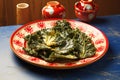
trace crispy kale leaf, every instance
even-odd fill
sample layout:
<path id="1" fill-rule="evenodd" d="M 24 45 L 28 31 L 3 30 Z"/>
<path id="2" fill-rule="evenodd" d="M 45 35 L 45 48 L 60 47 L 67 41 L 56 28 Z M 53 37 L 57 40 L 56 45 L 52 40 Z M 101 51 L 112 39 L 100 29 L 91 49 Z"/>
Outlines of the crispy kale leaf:
<path id="1" fill-rule="evenodd" d="M 93 56 L 95 55 L 96 49 L 90 38 L 84 33 L 79 30 L 78 28 L 74 29 L 72 29 L 70 23 L 65 20 L 59 20 L 61 21 L 57 21 L 55 26 L 52 28 L 46 28 L 36 32 L 30 35 L 28 35 L 24 38 L 27 42 L 27 46 L 26 48 L 22 48 L 27 52 L 27 54 L 32 56 L 39 57 L 47 61 L 52 62 L 58 60 L 58 59 L 63 60 L 67 60 L 65 59 L 71 60 L 75 60 L 82 59 Z"/>

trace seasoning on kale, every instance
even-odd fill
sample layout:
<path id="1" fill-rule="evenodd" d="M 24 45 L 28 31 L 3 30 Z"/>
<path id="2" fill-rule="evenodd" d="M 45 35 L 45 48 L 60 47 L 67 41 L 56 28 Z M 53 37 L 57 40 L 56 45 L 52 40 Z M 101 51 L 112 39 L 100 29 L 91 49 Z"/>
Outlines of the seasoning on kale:
<path id="1" fill-rule="evenodd" d="M 96 49 L 93 43 L 92 42 L 91 38 L 86 35 L 85 33 L 81 32 L 78 28 L 72 29 L 70 23 L 65 20 L 60 20 L 58 21 L 57 21 L 55 26 L 52 28 L 46 28 L 36 32 L 30 35 L 28 35 L 24 38 L 27 42 L 27 46 L 26 48 L 22 48 L 26 51 L 26 53 L 29 55 L 41 58 L 47 61 L 52 62 L 58 60 L 74 60 L 83 59 L 89 57 L 91 57 L 95 55 Z"/>

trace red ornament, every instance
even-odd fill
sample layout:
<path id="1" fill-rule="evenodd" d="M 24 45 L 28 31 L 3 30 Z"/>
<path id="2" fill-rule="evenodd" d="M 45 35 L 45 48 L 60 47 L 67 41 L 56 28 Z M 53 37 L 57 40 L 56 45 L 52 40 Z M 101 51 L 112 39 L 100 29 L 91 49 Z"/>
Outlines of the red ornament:
<path id="1" fill-rule="evenodd" d="M 33 33 L 33 28 L 30 26 L 26 26 L 24 30 L 29 33 Z"/>
<path id="2" fill-rule="evenodd" d="M 106 48 L 103 46 L 101 46 L 97 48 L 97 52 L 100 52 L 104 50 Z"/>
<path id="3" fill-rule="evenodd" d="M 42 12 L 43 19 L 44 18 L 64 18 L 65 16 L 65 9 L 63 5 L 62 5 L 57 1 L 50 1 L 46 3 L 48 4 L 47 5 L 43 7 Z"/>
<path id="4" fill-rule="evenodd" d="M 35 57 L 30 57 L 29 59 L 34 62 L 39 62 L 40 59 Z"/>
<path id="5" fill-rule="evenodd" d="M 104 39 L 99 39 L 95 41 L 95 44 L 99 44 L 104 43 Z"/>
<path id="6" fill-rule="evenodd" d="M 38 22 L 37 24 L 38 28 L 43 29 L 45 26 L 44 22 L 40 21 L 42 22 Z"/>
<path id="7" fill-rule="evenodd" d="M 20 47 L 24 46 L 23 45 L 23 43 L 19 40 L 15 40 L 13 41 L 14 43 L 15 44 Z"/>
<path id="8" fill-rule="evenodd" d="M 24 36 L 24 34 L 19 32 L 15 34 L 20 38 L 23 38 Z"/>
<path id="9" fill-rule="evenodd" d="M 78 18 L 82 21 L 89 22 L 93 20 L 94 19 L 95 19 L 98 9 L 98 5 L 93 2 L 95 1 L 91 0 L 82 0 L 80 1 L 75 3 L 74 7 L 75 9 L 75 13 Z"/>

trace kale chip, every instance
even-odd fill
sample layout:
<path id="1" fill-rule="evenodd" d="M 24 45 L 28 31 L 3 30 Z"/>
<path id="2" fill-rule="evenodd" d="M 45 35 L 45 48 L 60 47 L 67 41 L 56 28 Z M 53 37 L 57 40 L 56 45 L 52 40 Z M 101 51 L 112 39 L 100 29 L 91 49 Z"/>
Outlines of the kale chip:
<path id="1" fill-rule="evenodd" d="M 47 61 L 51 62 L 59 60 L 77 60 L 86 58 L 94 56 L 96 52 L 96 49 L 93 43 L 92 42 L 91 38 L 84 33 L 82 32 L 77 28 L 73 29 L 71 28 L 71 24 L 65 20 L 59 20 L 55 23 L 57 24 L 52 28 L 46 28 L 38 31 L 32 34 L 25 36 L 25 38 L 24 38 L 27 42 L 27 46 L 26 48 L 22 48 L 26 51 L 26 53 L 29 55 L 41 58 Z"/>

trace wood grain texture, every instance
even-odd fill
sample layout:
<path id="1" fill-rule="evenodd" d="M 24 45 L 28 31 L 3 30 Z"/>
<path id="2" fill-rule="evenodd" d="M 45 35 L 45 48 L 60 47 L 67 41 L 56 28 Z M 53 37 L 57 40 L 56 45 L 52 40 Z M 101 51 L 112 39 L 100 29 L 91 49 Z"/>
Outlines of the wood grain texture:
<path id="1" fill-rule="evenodd" d="M 120 14 L 120 8 L 119 10 L 120 6 L 120 0 L 97 0 L 95 1 L 99 6 L 99 10 L 98 14 L 99 16 L 112 15 Z"/>
<path id="2" fill-rule="evenodd" d="M 4 4 L 4 1 L 2 0 L 0 0 L 0 26 L 3 25 L 5 25 L 5 13 L 4 6 L 5 8 Z"/>
<path id="3" fill-rule="evenodd" d="M 49 0 L 0 0 L 0 25 L 11 25 L 16 24 L 16 6 L 18 3 L 22 3 L 24 2 L 29 4 L 30 6 L 30 13 L 29 11 L 30 15 L 31 21 L 38 19 L 39 19 L 43 18 L 41 16 L 41 11 L 44 6 L 45 6 L 48 1 L 51 1 Z M 120 5 L 120 0 L 97 0 L 95 1 L 99 6 L 98 16 L 112 15 L 116 14 L 120 14 L 120 7 L 119 3 Z M 76 18 L 75 14 L 74 13 L 74 6 L 75 2 L 80 1 L 78 0 L 56 0 L 59 1 L 66 9 L 66 17 L 64 18 Z"/>

